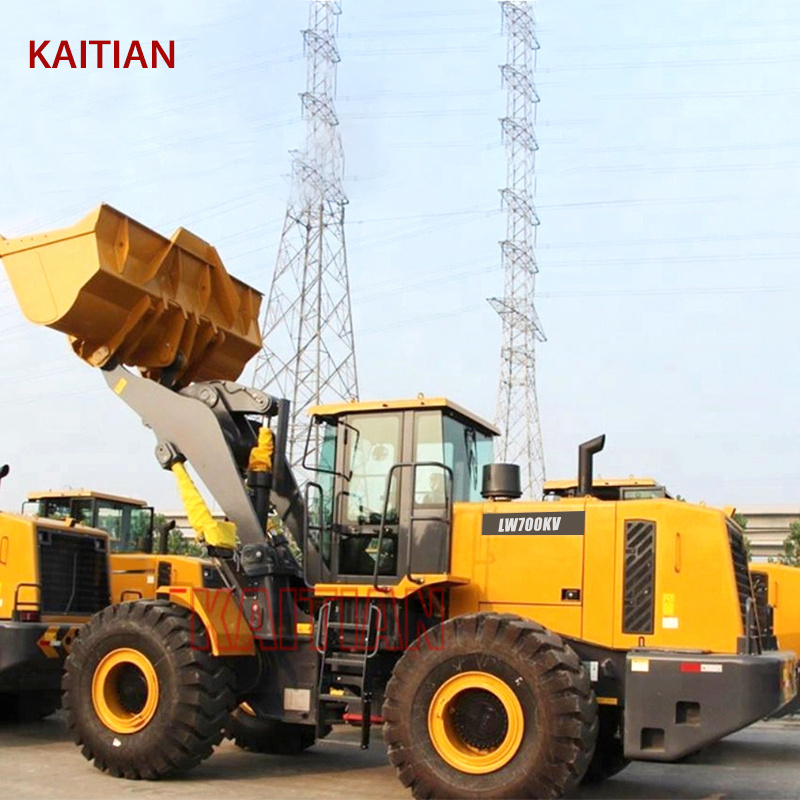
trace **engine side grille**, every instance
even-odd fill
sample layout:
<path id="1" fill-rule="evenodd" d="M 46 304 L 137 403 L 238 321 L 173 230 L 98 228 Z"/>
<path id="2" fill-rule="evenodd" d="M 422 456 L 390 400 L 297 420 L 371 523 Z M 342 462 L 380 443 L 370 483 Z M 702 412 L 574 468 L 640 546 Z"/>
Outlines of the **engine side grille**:
<path id="1" fill-rule="evenodd" d="M 203 566 L 202 570 L 203 586 L 206 588 L 223 588 L 226 586 L 221 573 L 215 566 Z"/>
<path id="2" fill-rule="evenodd" d="M 746 548 L 743 535 L 731 520 L 727 520 L 726 523 L 730 547 L 743 627 L 746 626 L 746 606 L 748 598 L 753 598 Z"/>
<path id="3" fill-rule="evenodd" d="M 655 540 L 656 524 L 651 521 L 632 520 L 626 522 L 625 534 L 626 538 L 624 586 L 623 632 L 629 633 L 652 634 L 654 630 L 655 572 Z"/>
<path id="4" fill-rule="evenodd" d="M 159 561 L 157 568 L 157 586 L 159 587 L 172 585 L 172 567 L 169 561 Z"/>
<path id="5" fill-rule="evenodd" d="M 774 630 L 773 611 L 769 603 L 769 578 L 766 573 L 751 570 L 750 575 L 753 594 L 755 601 L 759 632 L 765 649 L 774 649 L 772 642 L 774 638 Z"/>
<path id="6" fill-rule="evenodd" d="M 107 543 L 105 538 L 88 535 L 59 531 L 46 528 L 38 528 L 38 541 L 42 610 L 46 614 L 93 614 L 110 604 L 108 572 Z"/>

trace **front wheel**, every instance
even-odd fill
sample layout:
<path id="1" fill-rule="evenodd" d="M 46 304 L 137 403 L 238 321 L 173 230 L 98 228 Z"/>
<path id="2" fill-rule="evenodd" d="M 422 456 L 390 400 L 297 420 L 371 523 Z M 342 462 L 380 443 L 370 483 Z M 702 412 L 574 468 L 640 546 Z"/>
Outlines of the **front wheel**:
<path id="1" fill-rule="evenodd" d="M 63 687 L 68 726 L 83 755 L 101 770 L 130 779 L 153 779 L 188 770 L 210 755 L 223 736 L 224 728 L 235 702 L 233 673 L 224 662 L 207 652 L 207 635 L 201 623 L 186 609 L 162 600 L 125 603 L 108 607 L 94 616 L 79 635 L 66 662 Z"/>
<path id="2" fill-rule="evenodd" d="M 563 640 L 534 622 L 509 615 L 486 613 L 457 617 L 413 643 L 398 662 L 387 686 L 383 712 L 390 761 L 397 769 L 399 779 L 418 798 L 559 798 L 579 783 L 591 759 L 597 734 L 597 709 L 589 680 L 575 652 Z"/>

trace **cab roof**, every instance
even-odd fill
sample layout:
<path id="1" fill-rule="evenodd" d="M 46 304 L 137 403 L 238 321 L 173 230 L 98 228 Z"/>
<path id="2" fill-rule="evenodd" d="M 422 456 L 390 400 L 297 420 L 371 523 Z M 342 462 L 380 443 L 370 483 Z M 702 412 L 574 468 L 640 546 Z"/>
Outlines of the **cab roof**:
<path id="1" fill-rule="evenodd" d="M 443 397 L 430 398 L 426 397 L 419 397 L 412 399 L 408 399 L 368 401 L 355 401 L 347 403 L 328 404 L 311 407 L 308 412 L 310 416 L 335 417 L 347 414 L 388 410 L 445 409 L 450 410 L 487 434 L 493 436 L 499 436 L 500 432 L 496 427 L 482 418 L 459 405 Z"/>
<path id="2" fill-rule="evenodd" d="M 653 487 L 658 486 L 657 480 L 647 477 L 635 477 L 631 476 L 626 478 L 594 478 L 592 484 L 597 487 L 617 487 L 621 488 L 636 487 Z M 543 486 L 543 491 L 554 490 L 561 490 L 577 488 L 578 484 L 577 479 L 569 479 L 565 480 L 550 480 L 545 482 Z"/>
<path id="3" fill-rule="evenodd" d="M 84 489 L 73 489 L 60 491 L 52 490 L 28 493 L 28 501 L 34 501 L 48 499 L 94 499 L 103 500 L 131 505 L 144 508 L 148 507 L 147 502 L 142 500 Z"/>

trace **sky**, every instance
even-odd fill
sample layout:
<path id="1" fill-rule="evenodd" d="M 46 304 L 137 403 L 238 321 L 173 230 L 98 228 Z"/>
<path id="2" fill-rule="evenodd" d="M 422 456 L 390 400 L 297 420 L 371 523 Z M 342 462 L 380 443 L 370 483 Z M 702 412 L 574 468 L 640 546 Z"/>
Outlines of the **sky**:
<path id="1" fill-rule="evenodd" d="M 800 77 L 800 10 L 795 2 L 735 0 L 535 0 L 538 39 L 537 203 L 537 310 L 548 339 L 537 350 L 537 380 L 547 473 L 553 479 L 575 475 L 579 442 L 605 432 L 608 441 L 594 468 L 599 475 L 652 475 L 686 498 L 715 504 L 792 503 L 800 506 L 799 316 Z M 104 201 L 166 235 L 183 225 L 216 246 L 230 272 L 267 292 L 289 191 L 290 151 L 303 145 L 299 94 L 306 85 L 301 33 L 309 18 L 306 0 L 36 1 L 8 6 L 0 30 L 0 234 L 10 237 L 72 224 Z M 499 191 L 506 177 L 499 121 L 506 107 L 498 66 L 506 59 L 498 3 L 491 0 L 343 0 L 339 29 L 338 113 L 346 158 L 347 242 L 361 399 L 444 395 L 488 418 L 493 418 L 499 368 L 500 321 L 486 299 L 502 294 L 499 242 L 505 234 Z M 153 436 L 106 387 L 101 375 L 73 355 L 63 335 L 26 323 L 0 269 L 0 459 L 13 468 L 0 490 L 1 507 L 16 509 L 28 491 L 84 487 L 145 498 L 164 511 L 180 507 L 171 477 L 155 463 Z M 84 39 L 175 40 L 175 69 L 29 69 L 29 41 Z"/>

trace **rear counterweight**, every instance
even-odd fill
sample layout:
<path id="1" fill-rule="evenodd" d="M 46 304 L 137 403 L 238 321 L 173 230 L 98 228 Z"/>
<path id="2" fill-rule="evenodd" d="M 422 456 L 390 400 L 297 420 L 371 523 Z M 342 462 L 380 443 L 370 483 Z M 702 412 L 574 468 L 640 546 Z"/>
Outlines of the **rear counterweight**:
<path id="1" fill-rule="evenodd" d="M 771 714 L 792 700 L 797 692 L 795 653 L 777 652 L 756 656 L 707 654 L 635 650 L 629 652 L 626 661 L 624 743 L 625 756 L 635 760 L 673 761 Z"/>

